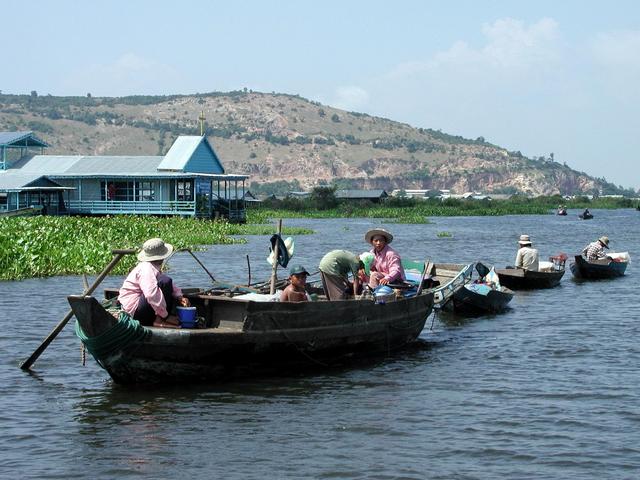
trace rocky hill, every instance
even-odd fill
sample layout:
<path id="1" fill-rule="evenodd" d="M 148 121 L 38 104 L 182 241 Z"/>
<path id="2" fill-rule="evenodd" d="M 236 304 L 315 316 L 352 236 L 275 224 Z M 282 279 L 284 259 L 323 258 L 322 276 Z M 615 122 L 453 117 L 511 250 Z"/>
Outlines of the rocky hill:
<path id="1" fill-rule="evenodd" d="M 359 188 L 438 188 L 460 193 L 473 190 L 491 193 L 562 194 L 620 193 L 621 188 L 572 169 L 549 158 L 532 159 L 489 143 L 481 137 L 474 140 L 448 135 L 438 130 L 416 128 L 387 119 L 337 109 L 291 95 L 236 91 L 238 92 L 167 96 L 103 97 L 62 97 L 30 95 L 0 95 L 0 131 L 32 130 L 52 145 L 47 154 L 132 154 L 149 155 L 164 154 L 178 134 L 198 135 L 200 131 L 199 116 L 204 111 L 206 133 L 228 172 L 249 174 L 252 181 L 263 185 L 275 182 L 307 188 L 320 184 L 336 183 L 342 187 Z"/>

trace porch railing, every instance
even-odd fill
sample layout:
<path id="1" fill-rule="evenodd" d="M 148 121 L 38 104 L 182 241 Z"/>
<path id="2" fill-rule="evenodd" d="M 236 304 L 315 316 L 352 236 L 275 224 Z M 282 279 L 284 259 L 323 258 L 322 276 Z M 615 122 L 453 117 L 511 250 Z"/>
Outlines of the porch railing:
<path id="1" fill-rule="evenodd" d="M 104 214 L 147 214 L 170 215 L 194 215 L 196 205 L 195 201 L 110 201 L 88 200 L 69 200 L 68 207 L 71 213 Z"/>

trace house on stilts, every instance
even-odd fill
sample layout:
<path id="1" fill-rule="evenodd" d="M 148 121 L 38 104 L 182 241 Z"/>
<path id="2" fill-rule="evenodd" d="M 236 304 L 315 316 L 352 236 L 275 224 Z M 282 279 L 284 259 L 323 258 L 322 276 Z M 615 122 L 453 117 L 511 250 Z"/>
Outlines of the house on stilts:
<path id="1" fill-rule="evenodd" d="M 85 215 L 137 214 L 170 215 L 215 218 L 226 218 L 233 222 L 244 222 L 246 218 L 244 195 L 247 175 L 226 173 L 220 160 L 206 136 L 179 136 L 164 156 L 145 156 L 123 155 L 114 156 L 60 155 L 47 155 L 42 153 L 48 145 L 30 132 L 0 132 L 0 153 L 3 159 L 0 165 L 0 212 L 11 213 L 22 209 L 38 207 L 43 213 L 54 215 L 70 214 Z M 33 155 L 28 148 L 41 148 L 40 154 Z"/>

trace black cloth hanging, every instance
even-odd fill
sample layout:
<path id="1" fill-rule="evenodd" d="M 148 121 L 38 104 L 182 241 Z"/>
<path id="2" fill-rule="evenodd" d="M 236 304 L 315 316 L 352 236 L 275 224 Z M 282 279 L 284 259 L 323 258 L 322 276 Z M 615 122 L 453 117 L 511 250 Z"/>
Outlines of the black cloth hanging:
<path id="1" fill-rule="evenodd" d="M 277 263 L 284 268 L 286 268 L 290 260 L 289 253 L 286 246 L 284 242 L 279 234 L 274 234 L 270 240 L 271 245 L 270 247 L 270 251 L 273 252 L 277 243 L 278 247 L 278 252 Z"/>

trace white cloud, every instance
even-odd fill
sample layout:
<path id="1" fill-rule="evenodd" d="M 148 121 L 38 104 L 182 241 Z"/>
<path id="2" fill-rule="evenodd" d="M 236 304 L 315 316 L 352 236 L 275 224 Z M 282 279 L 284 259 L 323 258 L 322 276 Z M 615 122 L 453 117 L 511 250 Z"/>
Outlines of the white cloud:
<path id="1" fill-rule="evenodd" d="M 330 102 L 331 105 L 344 110 L 351 111 L 362 109 L 368 105 L 369 101 L 369 95 L 367 91 L 360 87 L 356 86 L 344 86 L 336 88 L 335 99 Z"/>
<path id="2" fill-rule="evenodd" d="M 631 72 L 636 74 L 640 72 L 640 31 L 617 31 L 619 32 L 602 33 L 598 34 L 592 43 L 592 51 L 595 62 L 601 67 L 612 70 L 619 70 L 625 72 Z"/>
<path id="3" fill-rule="evenodd" d="M 96 96 L 106 95 L 111 96 L 121 96 L 137 94 L 151 94 L 178 93 L 183 90 L 180 86 L 181 74 L 171 66 L 143 57 L 131 52 L 126 52 L 112 62 L 105 64 L 89 64 L 81 70 L 76 70 L 66 80 L 66 88 L 80 94 L 89 92 Z"/>
<path id="4" fill-rule="evenodd" d="M 458 76 L 465 75 L 500 78 L 528 75 L 532 72 L 551 71 L 561 62 L 563 46 L 559 40 L 558 25 L 554 19 L 545 18 L 529 26 L 518 20 L 507 18 L 483 25 L 482 30 L 485 37 L 485 45 L 475 48 L 464 41 L 455 42 L 449 49 L 435 53 L 429 60 L 408 62 L 399 65 L 386 76 L 390 79 L 397 80 L 407 77 L 425 75 L 436 77 L 446 74 L 454 73 Z"/>
<path id="5" fill-rule="evenodd" d="M 600 80 L 603 92 L 622 105 L 626 105 L 635 109 L 640 98 L 640 92 L 637 87 L 640 80 L 640 31 L 617 31 L 613 32 L 599 33 L 591 43 L 591 51 L 594 68 L 594 77 Z"/>

